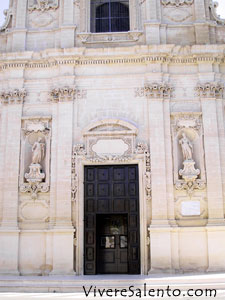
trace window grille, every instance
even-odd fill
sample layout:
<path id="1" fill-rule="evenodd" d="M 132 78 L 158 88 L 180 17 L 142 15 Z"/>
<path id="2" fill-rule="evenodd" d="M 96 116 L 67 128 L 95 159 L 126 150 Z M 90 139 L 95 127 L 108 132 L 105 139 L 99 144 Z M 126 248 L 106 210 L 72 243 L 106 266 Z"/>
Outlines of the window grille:
<path id="1" fill-rule="evenodd" d="M 91 13 L 92 17 L 91 24 L 92 32 L 116 32 L 129 31 L 129 1 L 125 0 L 121 1 L 111 0 L 106 1 L 100 0 L 93 0 L 91 3 Z"/>

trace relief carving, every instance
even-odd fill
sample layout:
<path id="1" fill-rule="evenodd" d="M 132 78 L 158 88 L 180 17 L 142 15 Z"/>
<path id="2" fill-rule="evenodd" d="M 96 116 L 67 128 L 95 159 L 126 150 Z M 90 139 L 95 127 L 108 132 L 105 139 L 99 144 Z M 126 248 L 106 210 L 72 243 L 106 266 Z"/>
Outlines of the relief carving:
<path id="1" fill-rule="evenodd" d="M 35 10 L 44 11 L 46 11 L 52 9 L 54 10 L 58 8 L 59 4 L 59 1 L 57 0 L 29 0 L 28 6 L 28 10 L 31 12 Z"/>
<path id="2" fill-rule="evenodd" d="M 199 83 L 196 88 L 197 94 L 199 97 L 204 98 L 223 98 L 224 90 L 224 84 L 219 82 L 210 82 L 206 83 Z"/>
<path id="3" fill-rule="evenodd" d="M 212 0 L 210 0 L 209 4 L 209 8 L 210 7 L 213 18 L 220 24 L 223 25 L 225 25 L 225 19 L 219 18 L 221 17 L 217 14 L 216 10 L 219 4 L 217 3 L 219 2 L 215 2 Z"/>
<path id="4" fill-rule="evenodd" d="M 82 99 L 86 98 L 86 95 L 87 91 L 85 90 L 66 87 L 62 88 L 56 88 L 52 90 L 50 94 L 51 100 L 53 102 L 61 102 L 72 101 L 75 99 Z"/>
<path id="5" fill-rule="evenodd" d="M 192 5 L 194 1 L 195 0 L 161 0 L 161 3 L 166 6 L 169 5 L 179 7 L 179 6 L 188 5 Z"/>
<path id="6" fill-rule="evenodd" d="M 38 193 L 47 193 L 49 190 L 49 169 L 50 147 L 50 137 L 49 118 L 35 118 L 32 120 L 27 119 L 23 120 L 24 126 L 22 130 L 23 135 L 22 140 L 22 156 L 21 160 L 22 164 L 21 166 L 20 187 L 20 192 L 25 193 L 30 193 L 32 199 L 36 200 L 38 196 Z M 24 171 L 27 169 L 27 165 L 28 163 L 29 172 Z"/>
<path id="7" fill-rule="evenodd" d="M 16 104 L 23 103 L 25 98 L 27 94 L 26 90 L 24 89 L 20 89 L 22 90 L 15 89 L 14 91 L 2 92 L 0 95 L 0 97 L 1 103 L 6 104 Z"/>
<path id="8" fill-rule="evenodd" d="M 172 95 L 173 89 L 169 84 L 162 82 L 164 83 L 158 83 L 146 84 L 144 88 L 139 88 L 135 89 L 135 97 L 143 97 L 159 99 L 159 98 L 163 99 L 166 98 L 170 98 Z"/>

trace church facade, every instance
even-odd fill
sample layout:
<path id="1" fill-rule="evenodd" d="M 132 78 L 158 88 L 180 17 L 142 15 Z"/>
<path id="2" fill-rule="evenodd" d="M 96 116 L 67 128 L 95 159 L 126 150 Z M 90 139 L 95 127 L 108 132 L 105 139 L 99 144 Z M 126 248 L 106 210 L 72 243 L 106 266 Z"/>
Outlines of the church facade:
<path id="1" fill-rule="evenodd" d="M 225 125 L 224 98 L 225 66 L 225 21 L 217 15 L 215 2 L 208 0 L 13 0 L 6 12 L 5 22 L 0 28 L 0 274 L 15 275 L 78 275 L 113 274 L 141 274 L 225 271 Z"/>

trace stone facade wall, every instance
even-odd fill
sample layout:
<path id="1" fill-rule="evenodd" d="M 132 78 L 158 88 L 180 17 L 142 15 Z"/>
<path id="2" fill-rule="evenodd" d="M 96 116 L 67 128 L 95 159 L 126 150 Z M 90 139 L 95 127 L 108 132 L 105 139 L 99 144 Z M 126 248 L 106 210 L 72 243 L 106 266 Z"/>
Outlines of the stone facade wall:
<path id="1" fill-rule="evenodd" d="M 132 28 L 130 33 L 112 34 L 90 34 L 88 30 L 88 1 L 49 1 L 52 7 L 41 10 L 31 1 L 18 0 L 13 2 L 9 23 L 0 35 L 0 137 L 0 274 L 83 274 L 83 165 L 120 164 L 138 164 L 140 192 L 141 268 L 143 274 L 163 272 L 212 271 L 224 271 L 225 233 L 224 221 L 225 205 L 225 158 L 224 89 L 225 60 L 224 30 L 223 20 L 213 18 L 211 1 L 195 0 L 178 1 L 176 6 L 172 1 L 131 1 Z M 103 154 L 93 151 L 99 140 L 107 144 L 108 139 L 116 140 L 118 153 Z M 183 134 L 194 148 L 189 157 L 185 159 L 181 146 Z M 36 142 L 42 151 L 40 160 L 32 155 L 32 148 Z M 130 147 L 125 154 L 123 149 L 124 143 Z"/>

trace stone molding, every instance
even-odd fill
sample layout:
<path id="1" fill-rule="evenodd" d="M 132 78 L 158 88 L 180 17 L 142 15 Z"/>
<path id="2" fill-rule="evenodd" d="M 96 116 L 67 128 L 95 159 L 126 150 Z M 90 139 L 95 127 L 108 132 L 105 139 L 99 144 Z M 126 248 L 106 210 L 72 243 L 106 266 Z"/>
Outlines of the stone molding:
<path id="1" fill-rule="evenodd" d="M 135 89 L 135 97 L 145 97 L 149 98 L 158 99 L 171 98 L 173 89 L 169 84 L 162 82 L 163 83 L 158 83 L 146 84 L 144 88 L 139 88 Z"/>
<path id="2" fill-rule="evenodd" d="M 89 44 L 108 43 L 120 43 L 133 42 L 137 42 L 143 34 L 143 32 L 141 31 L 128 31 L 130 32 L 110 33 L 95 33 L 85 32 L 77 33 L 77 35 L 80 39 L 83 44 Z"/>
<path id="3" fill-rule="evenodd" d="M 56 9 L 59 7 L 59 0 L 29 0 L 28 5 L 28 10 L 31 12 L 35 10 L 42 11 L 42 12 L 47 11 L 51 9 L 55 10 Z"/>
<path id="4" fill-rule="evenodd" d="M 108 164 L 115 163 L 123 163 L 130 162 L 139 158 L 140 159 L 144 160 L 144 185 L 146 201 L 149 202 L 152 198 L 151 170 L 150 152 L 149 152 L 147 144 L 143 143 L 138 143 L 133 153 L 131 153 L 124 155 L 111 155 L 99 156 L 93 152 L 91 156 L 87 155 L 87 151 L 85 150 L 85 146 L 82 144 L 77 144 L 73 146 L 72 156 L 71 181 L 71 199 L 73 203 L 77 201 L 78 185 L 79 179 L 78 181 L 77 163 L 77 159 L 82 159 L 83 163 L 85 161 L 91 163 L 110 163 Z"/>
<path id="5" fill-rule="evenodd" d="M 221 17 L 217 14 L 216 10 L 218 6 L 218 2 L 214 2 L 213 0 L 210 0 L 209 4 L 209 8 L 210 7 L 213 18 L 220 24 L 223 25 L 225 25 L 225 19 L 219 18 Z"/>
<path id="6" fill-rule="evenodd" d="M 16 89 L 14 91 L 2 92 L 0 95 L 0 97 L 1 103 L 6 104 L 18 104 L 23 103 L 25 98 L 27 95 L 27 93 L 25 89 L 20 89 L 22 90 Z"/>
<path id="7" fill-rule="evenodd" d="M 86 98 L 87 91 L 85 90 L 73 88 L 67 87 L 63 87 L 65 88 L 57 88 L 53 89 L 50 93 L 50 98 L 52 102 L 65 102 L 72 101 L 75 99 L 82 99 Z"/>
<path id="8" fill-rule="evenodd" d="M 13 15 L 13 13 L 11 9 L 6 9 L 8 10 L 4 10 L 4 12 L 3 12 L 5 16 L 5 20 L 2 26 L 0 26 L 0 32 L 6 30 L 8 26 Z"/>
<path id="9" fill-rule="evenodd" d="M 162 5 L 166 6 L 170 5 L 171 6 L 175 6 L 177 7 L 185 5 L 192 5 L 194 2 L 194 0 L 161 0 Z"/>
<path id="10" fill-rule="evenodd" d="M 97 65 L 120 64 L 137 64 L 156 63 L 160 64 L 164 63 L 167 64 L 171 63 L 180 64 L 193 64 L 204 63 L 204 62 L 213 64 L 215 63 L 219 64 L 225 62 L 225 55 L 222 53 L 215 53 L 215 55 L 203 54 L 195 53 L 194 46 L 193 48 L 189 48 L 189 53 L 182 53 L 181 48 L 178 55 L 174 55 L 173 51 L 174 47 L 163 54 L 151 55 L 142 54 L 134 56 L 125 56 L 122 54 L 119 56 L 111 57 L 113 56 L 103 57 L 101 56 L 96 58 L 90 57 L 79 56 L 75 54 L 72 56 L 67 56 L 63 58 L 59 57 L 54 58 L 50 57 L 45 59 L 36 60 L 24 58 L 23 60 L 11 59 L 10 56 L 6 63 L 0 62 L 0 70 L 3 70 L 11 68 L 29 68 L 33 69 L 36 68 L 50 68 L 59 66 L 64 65 L 75 65 L 73 66 L 82 65 Z M 205 50 L 206 52 L 210 49 L 206 48 Z M 221 48 L 217 50 L 221 51 Z"/>
<path id="11" fill-rule="evenodd" d="M 21 153 L 21 164 L 20 177 L 19 188 L 21 193 L 29 193 L 32 199 L 36 200 L 38 196 L 38 193 L 45 193 L 49 192 L 50 184 L 50 150 L 51 134 L 51 130 L 50 125 L 51 117 L 22 117 Z M 31 164 L 26 162 L 27 159 L 26 156 L 28 150 L 27 145 L 31 139 L 34 140 L 33 143 L 39 139 L 45 140 L 43 142 L 45 149 L 44 154 L 40 162 L 35 162 L 31 161 Z M 25 171 L 29 168 L 29 174 Z"/>
<path id="12" fill-rule="evenodd" d="M 197 94 L 199 97 L 204 98 L 218 98 L 222 99 L 223 98 L 224 90 L 224 84 L 219 82 L 210 82 L 206 83 L 199 83 L 196 88 Z"/>

